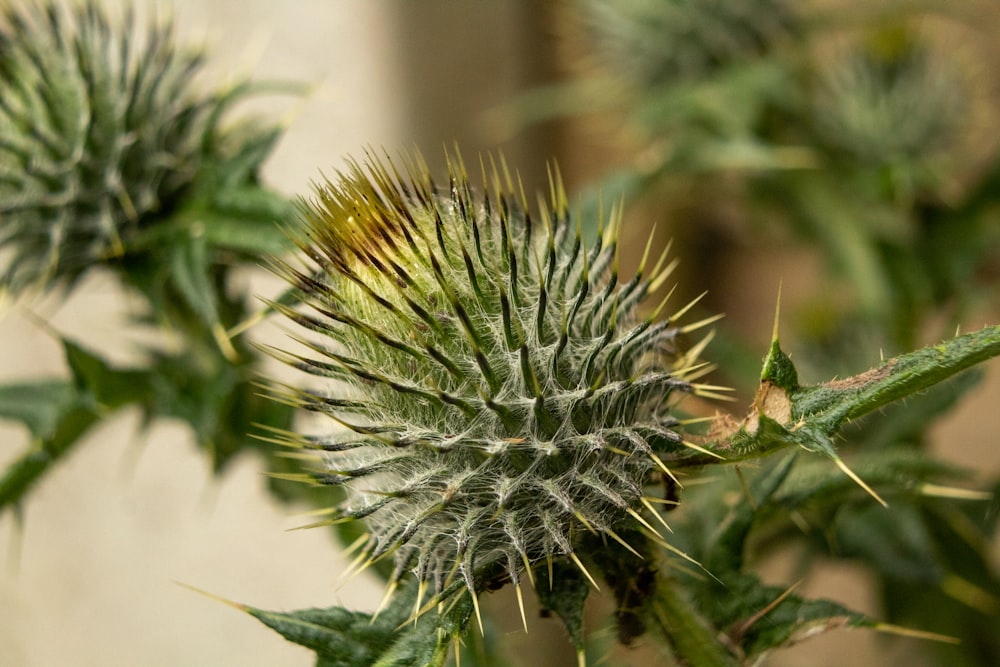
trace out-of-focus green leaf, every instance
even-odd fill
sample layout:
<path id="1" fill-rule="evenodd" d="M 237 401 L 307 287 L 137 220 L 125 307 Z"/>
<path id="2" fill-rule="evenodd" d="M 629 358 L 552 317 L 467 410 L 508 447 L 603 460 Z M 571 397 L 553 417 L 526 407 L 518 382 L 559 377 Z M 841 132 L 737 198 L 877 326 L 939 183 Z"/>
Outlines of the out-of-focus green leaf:
<path id="1" fill-rule="evenodd" d="M 34 439 L 26 452 L 9 465 L 0 478 L 0 509 L 19 502 L 56 462 L 72 449 L 92 426 L 108 414 L 130 403 L 149 407 L 151 382 L 149 374 L 143 370 L 117 369 L 100 356 L 68 338 L 61 338 L 65 358 L 72 375 L 72 381 L 43 381 L 36 383 L 23 383 L 0 387 L 0 416 L 18 420 L 27 426 Z"/>
<path id="2" fill-rule="evenodd" d="M 786 102 L 789 72 L 776 61 L 763 60 L 749 63 L 741 63 L 720 71 L 711 78 L 656 88 L 653 93 L 645 96 L 636 113 L 641 124 L 654 127 L 675 126 L 688 131 L 695 128 L 710 130 L 712 135 L 719 137 L 751 137 L 754 128 L 760 121 L 760 115 L 768 104 Z"/>
<path id="3" fill-rule="evenodd" d="M 49 437 L 36 441 L 19 457 L 9 464 L 0 477 L 0 511 L 21 502 L 30 490 L 61 457 L 65 455 L 101 417 L 93 410 L 83 404 L 69 404 L 59 416 Z"/>
<path id="4" fill-rule="evenodd" d="M 904 445 L 878 450 L 864 450 L 853 453 L 850 458 L 850 468 L 860 478 L 889 497 L 893 506 L 898 501 L 906 503 L 922 497 L 929 484 L 933 487 L 968 481 L 969 476 L 966 471 L 931 457 L 920 449 Z M 825 459 L 816 457 L 803 457 L 795 466 L 772 502 L 776 507 L 799 511 L 810 511 L 818 507 L 836 511 L 847 503 L 867 504 L 872 498 L 855 481 Z"/>
<path id="5" fill-rule="evenodd" d="M 800 174 L 785 174 L 771 182 L 779 191 L 783 204 L 791 213 L 789 220 L 795 223 L 823 249 L 825 257 L 829 258 L 836 272 L 851 283 L 864 309 L 870 313 L 878 312 L 891 302 L 889 285 L 885 267 L 881 265 L 874 232 L 870 225 L 871 205 L 865 202 L 859 203 L 854 195 L 847 196 L 839 179 L 832 179 L 820 172 L 807 172 Z"/>
<path id="6" fill-rule="evenodd" d="M 260 127 L 258 123 L 251 121 L 229 130 L 228 135 L 222 136 L 226 144 L 214 153 L 213 160 L 207 163 L 206 167 L 219 182 L 219 186 L 212 192 L 206 193 L 211 196 L 250 184 L 257 185 L 260 170 L 264 162 L 271 153 L 285 130 L 284 126 L 275 126 L 268 128 Z M 234 146 L 236 150 L 229 150 L 229 146 Z"/>
<path id="7" fill-rule="evenodd" d="M 990 542 L 976 527 L 970 516 L 981 517 L 996 513 L 998 501 L 994 495 L 994 502 L 988 503 L 927 502 L 920 509 L 920 521 L 932 550 L 939 576 L 929 581 L 923 572 L 902 569 L 894 572 L 888 563 L 883 568 L 883 598 L 888 617 L 892 622 L 910 627 L 926 628 L 963 639 L 959 645 L 936 644 L 930 647 L 939 664 L 973 667 L 998 663 L 1000 655 L 996 640 L 1000 627 L 1000 579 L 997 575 Z"/>
<path id="8" fill-rule="evenodd" d="M 836 513 L 833 525 L 825 527 L 827 531 L 834 535 L 832 539 L 838 554 L 847 557 L 860 558 L 892 577 L 921 582 L 931 586 L 941 579 L 943 573 L 937 554 L 938 547 L 926 526 L 918 508 L 912 506 L 894 504 L 891 512 L 876 505 L 868 504 L 862 506 L 846 506 Z"/>
<path id="9" fill-rule="evenodd" d="M 716 576 L 725 576 L 742 571 L 746 541 L 754 522 L 761 513 L 760 508 L 770 502 L 771 498 L 788 476 L 796 459 L 796 455 L 789 455 L 775 465 L 771 466 L 755 477 L 749 488 L 751 502 L 741 503 L 734 508 L 704 550 L 703 564 L 708 571 Z"/>
<path id="10" fill-rule="evenodd" d="M 202 222 L 207 243 L 212 247 L 237 251 L 255 258 L 261 258 L 287 254 L 293 246 L 280 225 L 290 219 L 288 214 L 266 218 L 262 217 L 242 216 L 237 212 L 227 211 L 223 214 L 211 212 L 199 213 L 198 220 Z M 261 192 L 250 190 L 247 195 L 259 195 Z"/>
<path id="11" fill-rule="evenodd" d="M 139 369 L 119 369 L 112 366 L 98 354 L 67 338 L 63 338 L 62 342 L 67 363 L 78 388 L 82 390 L 95 401 L 99 408 L 105 410 L 117 409 L 128 403 L 144 404 L 148 402 L 150 385 L 150 376 L 147 371 Z"/>
<path id="12" fill-rule="evenodd" d="M 0 417 L 20 422 L 25 425 L 33 437 L 41 439 L 49 438 L 57 428 L 62 417 L 78 403 L 79 396 L 73 384 L 64 380 L 40 380 L 42 381 L 17 383 L 0 386 Z"/>
<path id="13" fill-rule="evenodd" d="M 179 293 L 208 329 L 215 327 L 219 321 L 218 307 L 212 283 L 209 276 L 210 267 L 207 243 L 203 233 L 193 231 L 187 237 L 178 239 L 171 249 L 170 268 L 170 280 Z"/>

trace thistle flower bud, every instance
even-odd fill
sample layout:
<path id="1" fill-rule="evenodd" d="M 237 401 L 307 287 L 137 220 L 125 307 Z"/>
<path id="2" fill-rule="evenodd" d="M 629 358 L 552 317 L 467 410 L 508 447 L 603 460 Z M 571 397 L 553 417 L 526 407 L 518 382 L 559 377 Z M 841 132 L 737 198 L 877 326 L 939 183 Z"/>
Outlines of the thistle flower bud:
<path id="1" fill-rule="evenodd" d="M 905 33 L 890 32 L 880 41 L 845 52 L 826 67 L 815 102 L 815 120 L 823 142 L 864 164 L 879 166 L 897 164 L 920 165 L 952 144 L 968 104 L 968 96 L 955 69 L 944 59 L 934 54 L 928 45 Z"/>
<path id="2" fill-rule="evenodd" d="M 725 67 L 771 51 L 776 42 L 796 32 L 799 22 L 791 4 L 785 0 L 760 0 L 737 2 L 726 0 L 587 0 L 582 3 L 583 20 L 594 36 L 597 49 L 605 63 L 642 90 L 652 85 L 698 80 Z"/>
<path id="3" fill-rule="evenodd" d="M 13 3 L 0 12 L 0 248 L 11 258 L 0 277 L 0 283 L 15 293 L 35 284 L 72 283 L 91 264 L 122 252 L 123 239 L 175 205 L 174 197 L 189 185 L 200 162 L 202 144 L 220 100 L 192 94 L 191 79 L 203 63 L 200 54 L 175 50 L 171 25 L 153 25 L 140 34 L 130 16 L 116 25 L 94 1 L 69 9 L 52 2 L 30 2 L 25 9 Z"/>
<path id="4" fill-rule="evenodd" d="M 299 290 L 300 307 L 274 306 L 314 335 L 303 337 L 309 353 L 274 352 L 285 362 L 329 382 L 328 391 L 288 388 L 282 396 L 306 409 L 327 415 L 342 428 L 334 435 L 287 437 L 286 444 L 324 451 L 319 481 L 347 488 L 346 500 L 336 509 L 333 523 L 365 519 L 369 531 L 359 562 L 394 556 L 393 585 L 411 571 L 440 594 L 465 588 L 474 596 L 491 582 L 518 581 L 538 563 L 561 557 L 584 567 L 575 552 L 583 533 L 599 535 L 630 548 L 621 535 L 653 530 L 644 485 L 670 473 L 668 463 L 689 451 L 669 410 L 675 398 L 696 388 L 690 381 L 696 352 L 680 354 L 677 336 L 699 325 L 679 328 L 674 320 L 640 315 L 640 303 L 663 284 L 672 266 L 662 257 L 650 268 L 645 257 L 634 278 L 619 281 L 617 256 L 620 215 L 615 212 L 599 237 L 587 245 L 573 220 L 558 175 L 551 177 L 550 200 L 531 212 L 522 191 L 503 164 L 484 166 L 481 187 L 474 189 L 459 156 L 451 156 L 447 187 L 437 187 L 419 158 L 407 159 L 402 175 L 391 162 L 372 159 L 317 187 L 313 199 L 302 203 L 298 242 L 306 258 L 304 269 L 282 264 L 278 269 Z"/>

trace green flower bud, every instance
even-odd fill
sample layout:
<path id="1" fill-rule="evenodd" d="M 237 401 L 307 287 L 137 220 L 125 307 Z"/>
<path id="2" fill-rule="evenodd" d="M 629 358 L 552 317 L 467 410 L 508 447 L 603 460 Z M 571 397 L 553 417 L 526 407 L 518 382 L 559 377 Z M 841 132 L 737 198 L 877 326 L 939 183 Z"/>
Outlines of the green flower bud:
<path id="1" fill-rule="evenodd" d="M 946 60 L 934 54 L 928 46 L 905 33 L 901 35 L 890 31 L 882 40 L 846 52 L 825 67 L 815 102 L 815 117 L 821 140 L 826 144 L 865 164 L 879 166 L 898 164 L 917 166 L 951 146 L 968 107 L 968 96 L 957 73 Z"/>
<path id="2" fill-rule="evenodd" d="M 303 337 L 309 353 L 275 352 L 283 361 L 330 382 L 325 391 L 290 389 L 283 396 L 344 426 L 336 435 L 288 437 L 287 444 L 324 451 L 320 481 L 348 490 L 332 522 L 365 520 L 369 531 L 360 560 L 370 562 L 393 555 L 395 568 L 390 589 L 410 571 L 444 596 L 464 587 L 474 596 L 493 582 L 518 582 L 538 564 L 564 558 L 584 568 L 576 553 L 581 535 L 594 533 L 633 550 L 621 536 L 641 531 L 653 534 L 656 512 L 643 487 L 669 473 L 670 462 L 692 453 L 670 411 L 675 398 L 699 388 L 691 382 L 698 346 L 686 355 L 679 352 L 678 336 L 697 327 L 640 315 L 640 303 L 663 284 L 672 267 L 663 257 L 650 268 L 645 257 L 636 275 L 624 283 L 618 279 L 618 212 L 595 241 L 587 245 L 571 218 L 559 177 L 552 177 L 550 202 L 533 213 L 505 166 L 484 166 L 481 188 L 473 189 L 460 158 L 451 157 L 447 184 L 436 186 L 420 159 L 408 160 L 402 175 L 392 163 L 373 159 L 316 188 L 314 199 L 302 203 L 298 242 L 306 259 L 304 268 L 278 267 L 299 292 L 299 308 L 274 305 L 314 335 Z"/>
<path id="3" fill-rule="evenodd" d="M 170 24 L 152 25 L 139 32 L 131 15 L 117 25 L 92 0 L 70 10 L 52 2 L 8 5 L 0 14 L 0 246 L 10 259 L 0 278 L 0 284 L 16 293 L 32 285 L 73 282 L 93 263 L 121 253 L 124 239 L 174 206 L 176 197 L 190 184 L 200 164 L 204 141 L 221 100 L 193 94 L 190 81 L 203 64 L 200 53 L 176 51 Z"/>

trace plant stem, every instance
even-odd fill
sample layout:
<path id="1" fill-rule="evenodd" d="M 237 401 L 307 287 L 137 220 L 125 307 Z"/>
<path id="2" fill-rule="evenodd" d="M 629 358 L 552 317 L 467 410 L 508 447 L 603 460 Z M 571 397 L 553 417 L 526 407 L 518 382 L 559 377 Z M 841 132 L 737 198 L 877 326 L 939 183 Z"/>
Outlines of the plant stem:
<path id="1" fill-rule="evenodd" d="M 926 389 L 964 370 L 1000 354 L 1000 326 L 992 326 L 899 356 L 871 370 L 848 379 L 811 387 L 808 391 L 796 394 L 794 398 L 794 412 L 809 416 L 822 414 L 827 428 L 832 431 L 845 422 L 862 416 L 900 399 Z"/>
<path id="2" fill-rule="evenodd" d="M 765 375 L 748 417 L 713 438 L 714 442 L 705 443 L 706 448 L 721 453 L 727 463 L 763 457 L 796 445 L 809 449 L 830 438 L 845 424 L 906 397 L 925 390 L 989 359 L 1000 356 L 1000 325 L 996 325 L 898 356 L 862 373 L 840 380 L 809 386 L 799 386 L 796 380 L 780 381 L 794 377 L 794 368 L 790 366 L 782 371 L 781 377 Z M 718 464 L 719 459 L 699 453 L 671 463 L 676 467 Z M 765 373 L 789 362 L 775 340 L 765 363 Z"/>
<path id="3" fill-rule="evenodd" d="M 707 621 L 699 615 L 693 606 L 671 579 L 658 574 L 655 592 L 647 601 L 645 618 L 651 631 L 668 647 L 679 663 L 692 667 L 739 667 L 740 661 L 730 653 Z"/>

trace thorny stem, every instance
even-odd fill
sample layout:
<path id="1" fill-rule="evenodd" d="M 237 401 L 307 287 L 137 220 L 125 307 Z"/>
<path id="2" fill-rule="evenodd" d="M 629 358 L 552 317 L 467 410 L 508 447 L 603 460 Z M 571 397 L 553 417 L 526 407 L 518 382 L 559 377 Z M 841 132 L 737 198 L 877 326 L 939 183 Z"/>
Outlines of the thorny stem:
<path id="1" fill-rule="evenodd" d="M 819 385 L 796 395 L 795 410 L 807 415 L 822 413 L 826 424 L 833 428 L 878 409 L 892 402 L 928 388 L 970 367 L 1000 354 L 1000 324 L 967 334 L 894 358 L 874 369 L 848 379 Z"/>
<path id="2" fill-rule="evenodd" d="M 795 445 L 810 449 L 823 447 L 823 442 L 833 436 L 841 426 L 898 400 L 927 389 L 979 363 L 1000 355 L 1000 325 L 995 325 L 896 357 L 860 374 L 843 379 L 810 386 L 799 386 L 794 380 L 782 381 L 776 373 L 773 378 L 765 373 L 748 416 L 741 422 L 712 435 L 706 447 L 724 456 L 729 463 L 768 455 Z M 765 369 L 791 363 L 783 354 L 775 341 L 765 362 Z M 673 464 L 677 466 L 699 466 L 719 462 L 707 456 L 692 456 Z"/>

